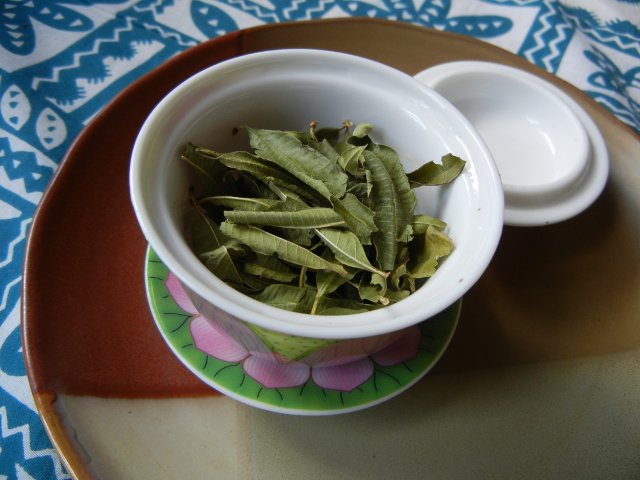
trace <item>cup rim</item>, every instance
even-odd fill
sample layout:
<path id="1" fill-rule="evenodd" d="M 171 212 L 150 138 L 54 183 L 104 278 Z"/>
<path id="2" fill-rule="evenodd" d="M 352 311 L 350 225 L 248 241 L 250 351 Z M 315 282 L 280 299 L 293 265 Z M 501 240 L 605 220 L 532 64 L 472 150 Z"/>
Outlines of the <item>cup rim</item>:
<path id="1" fill-rule="evenodd" d="M 439 94 L 416 79 L 394 68 L 372 60 L 344 53 L 311 49 L 285 49 L 247 54 L 214 65 L 196 74 L 178 85 L 161 100 L 144 122 L 133 147 L 130 170 L 130 193 L 134 210 L 146 239 L 157 254 L 189 291 L 202 298 L 210 300 L 224 313 L 272 330 L 296 336 L 339 339 L 363 337 L 382 334 L 416 324 L 440 312 L 455 302 L 477 281 L 488 265 L 497 247 L 502 230 L 504 202 L 499 174 L 489 151 L 476 131 L 461 113 Z M 349 315 L 314 315 L 292 312 L 266 305 L 239 292 L 218 279 L 190 252 L 179 252 L 183 257 L 178 258 L 175 250 L 181 248 L 170 244 L 151 219 L 141 187 L 143 173 L 141 168 L 145 148 L 155 124 L 164 113 L 165 108 L 178 98 L 186 94 L 194 84 L 214 75 L 227 75 L 230 71 L 259 62 L 265 64 L 283 60 L 302 62 L 318 61 L 335 62 L 391 79 L 404 94 L 411 94 L 438 105 L 452 116 L 471 143 L 478 160 L 483 162 L 483 174 L 489 179 L 483 188 L 490 193 L 486 203 L 494 208 L 492 224 L 483 225 L 484 236 L 475 268 L 464 272 L 464 281 L 456 285 L 455 294 L 446 294 L 432 300 L 427 310 L 420 307 L 418 291 L 402 301 L 374 311 Z M 184 261 L 189 254 L 197 263 Z M 219 291 L 213 290 L 207 283 L 214 284 Z"/>

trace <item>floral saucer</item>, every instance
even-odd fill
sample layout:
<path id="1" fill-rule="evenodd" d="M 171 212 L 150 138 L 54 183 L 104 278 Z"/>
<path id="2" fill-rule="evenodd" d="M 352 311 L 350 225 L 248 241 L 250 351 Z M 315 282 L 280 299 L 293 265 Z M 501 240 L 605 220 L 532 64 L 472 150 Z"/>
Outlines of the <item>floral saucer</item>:
<path id="1" fill-rule="evenodd" d="M 424 376 L 438 360 L 446 348 L 456 327 L 460 312 L 461 300 L 427 321 L 399 332 L 392 342 L 377 349 L 368 357 L 358 358 L 347 364 L 333 365 L 326 359 L 330 357 L 331 345 L 325 345 L 299 361 L 285 360 L 273 353 L 249 326 L 239 335 L 228 335 L 218 321 L 201 316 L 186 295 L 180 284 L 150 247 L 147 252 L 145 276 L 147 295 L 153 316 L 162 336 L 182 363 L 206 384 L 236 400 L 264 410 L 299 415 L 327 415 L 350 412 L 373 406 L 400 394 Z"/>

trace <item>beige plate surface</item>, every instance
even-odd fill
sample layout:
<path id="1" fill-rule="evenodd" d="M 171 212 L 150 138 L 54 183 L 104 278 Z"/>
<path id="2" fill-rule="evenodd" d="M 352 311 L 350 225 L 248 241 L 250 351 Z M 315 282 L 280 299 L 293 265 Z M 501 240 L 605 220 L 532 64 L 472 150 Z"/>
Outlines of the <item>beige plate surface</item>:
<path id="1" fill-rule="evenodd" d="M 85 131 L 68 156 L 36 216 L 26 256 L 23 298 L 24 352 L 34 397 L 49 433 L 70 471 L 78 478 L 228 479 L 353 479 L 640 478 L 640 138 L 583 93 L 509 53 L 471 39 L 402 24 L 360 19 L 346 19 L 270 26 L 234 33 L 183 53 L 124 91 Z M 145 308 L 142 270 L 145 245 L 128 204 L 126 174 L 130 147 L 140 122 L 161 95 L 190 71 L 245 52 L 286 47 L 313 47 L 346 51 L 379 60 L 412 74 L 439 63 L 467 58 L 500 62 L 533 72 L 560 87 L 582 105 L 601 129 L 611 154 L 611 176 L 605 191 L 589 210 L 565 223 L 542 228 L 506 228 L 496 256 L 485 275 L 465 298 L 459 328 L 441 361 L 428 376 L 400 397 L 364 412 L 327 418 L 300 418 L 258 411 L 219 396 L 188 396 L 195 390 L 188 373 L 163 358 L 163 371 L 156 365 L 163 348 Z M 110 153 L 116 169 L 106 196 L 97 185 L 76 206 L 71 199 L 85 183 L 93 157 L 82 153 L 107 141 L 115 147 Z M 134 349 L 121 338 L 117 316 L 142 317 L 136 332 L 159 347 Z M 128 397 L 110 389 L 120 377 L 103 363 L 130 368 L 147 388 Z M 82 348 L 88 337 L 68 318 L 84 310 L 84 323 L 97 332 L 107 323 L 110 333 L 94 334 L 90 350 Z M 105 390 L 86 396 L 78 385 L 87 371 L 103 376 Z M 85 236 L 100 226 L 90 224 L 98 210 L 103 225 L 118 225 L 118 233 L 104 234 L 88 248 Z M 64 376 L 67 357 L 57 357 L 67 341 L 76 341 L 77 355 L 72 359 L 78 375 Z M 153 379 L 165 373 L 175 391 L 163 392 Z M 48 255 L 66 249 L 73 259 Z M 124 147 L 111 139 L 117 129 Z M 99 295 L 106 284 L 112 286 L 107 295 Z"/>

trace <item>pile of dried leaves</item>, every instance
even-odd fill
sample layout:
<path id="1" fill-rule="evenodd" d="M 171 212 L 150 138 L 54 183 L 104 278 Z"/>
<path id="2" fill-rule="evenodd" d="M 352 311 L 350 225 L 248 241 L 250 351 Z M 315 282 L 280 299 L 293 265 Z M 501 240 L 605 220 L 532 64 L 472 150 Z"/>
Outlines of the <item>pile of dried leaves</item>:
<path id="1" fill-rule="evenodd" d="M 430 162 L 406 175 L 397 153 L 390 147 L 375 143 L 369 135 L 371 124 L 357 125 L 351 133 L 352 124 L 346 122 L 341 128 L 316 129 L 315 123 L 305 132 L 245 128 L 248 133 L 251 151 L 221 153 L 191 145 L 187 146 L 182 156 L 202 176 L 202 185 L 193 201 L 195 213 L 188 226 L 193 251 L 213 273 L 228 284 L 262 302 L 288 310 L 314 314 L 345 314 L 367 311 L 399 301 L 414 292 L 419 283 L 435 273 L 439 259 L 450 254 L 454 246 L 444 231 L 446 224 L 439 219 L 415 213 L 416 200 L 413 188 L 448 184 L 460 174 L 466 162 L 451 154 L 445 155 L 440 163 Z"/>

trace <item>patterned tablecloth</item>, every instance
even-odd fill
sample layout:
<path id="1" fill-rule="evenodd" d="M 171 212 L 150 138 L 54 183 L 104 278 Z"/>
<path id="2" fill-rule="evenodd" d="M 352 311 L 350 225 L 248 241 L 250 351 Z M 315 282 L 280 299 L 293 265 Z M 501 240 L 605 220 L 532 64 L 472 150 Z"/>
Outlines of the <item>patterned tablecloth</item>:
<path id="1" fill-rule="evenodd" d="M 239 29 L 269 23 L 352 16 L 384 18 L 469 35 L 511 51 L 582 89 L 635 130 L 640 132 L 640 1 L 632 0 L 201 0 L 0 0 L 0 456 L 0 478 L 38 479 L 69 478 L 49 441 L 39 419 L 29 390 L 22 356 L 19 324 L 21 271 L 25 241 L 35 207 L 69 147 L 88 122 L 124 87 L 177 53 L 206 40 Z"/>

